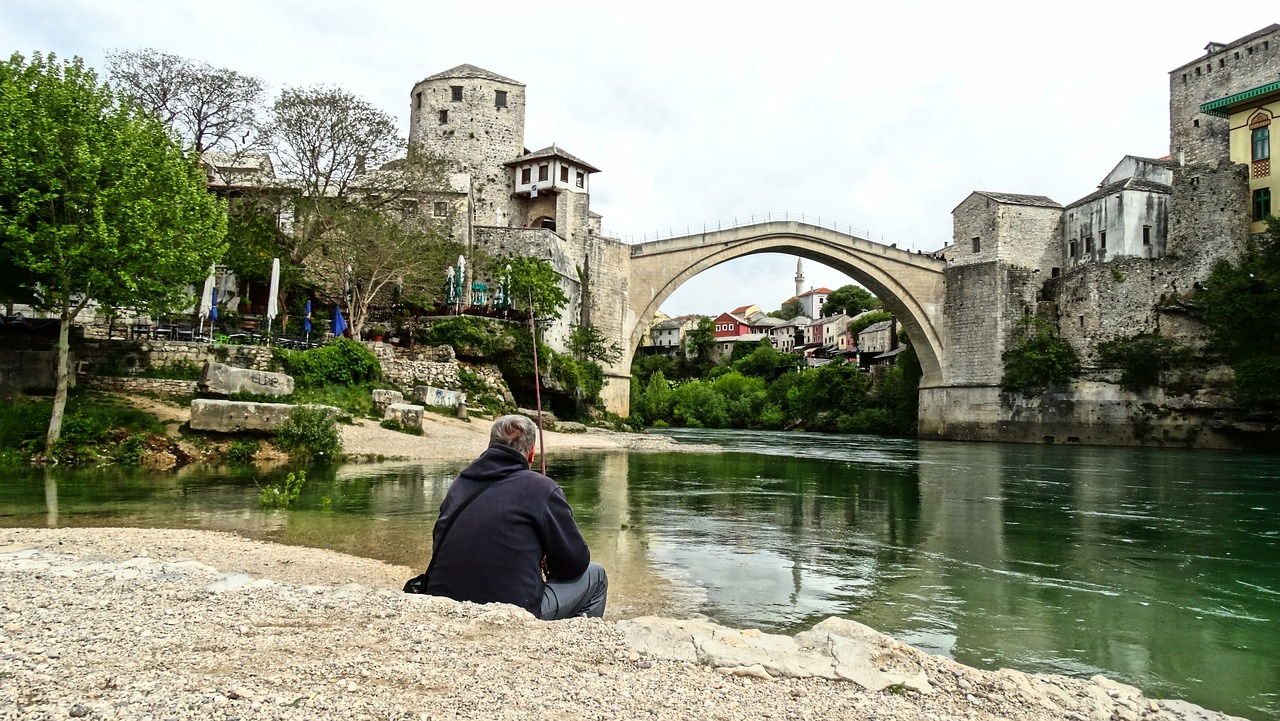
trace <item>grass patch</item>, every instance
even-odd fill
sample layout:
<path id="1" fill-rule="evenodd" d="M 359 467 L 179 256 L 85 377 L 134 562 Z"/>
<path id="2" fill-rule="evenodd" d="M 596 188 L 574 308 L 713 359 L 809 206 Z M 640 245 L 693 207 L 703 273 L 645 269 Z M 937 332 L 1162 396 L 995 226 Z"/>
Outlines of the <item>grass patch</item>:
<path id="1" fill-rule="evenodd" d="M 425 433 L 421 427 L 412 426 L 408 426 L 395 419 L 385 419 L 379 424 L 382 428 L 412 435 L 421 436 Z"/>
<path id="2" fill-rule="evenodd" d="M 140 459 L 146 435 L 164 435 L 164 425 L 154 416 L 108 396 L 78 392 L 67 400 L 60 439 L 50 454 L 49 459 L 71 466 L 113 460 L 125 463 L 136 463 Z M 43 449 L 52 410 L 52 400 L 19 398 L 0 404 L 0 462 L 26 462 Z"/>

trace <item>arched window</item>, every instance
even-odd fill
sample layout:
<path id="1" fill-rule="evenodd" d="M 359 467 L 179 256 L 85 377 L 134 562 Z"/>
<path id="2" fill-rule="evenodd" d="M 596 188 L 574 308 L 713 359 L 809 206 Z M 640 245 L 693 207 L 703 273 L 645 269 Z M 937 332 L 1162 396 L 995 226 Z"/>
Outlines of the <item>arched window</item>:
<path id="1" fill-rule="evenodd" d="M 1266 177 L 1270 175 L 1270 157 L 1269 126 L 1271 122 L 1271 115 L 1265 110 L 1259 110 L 1250 118 L 1249 125 L 1251 136 L 1251 146 L 1252 174 L 1254 178 Z"/>

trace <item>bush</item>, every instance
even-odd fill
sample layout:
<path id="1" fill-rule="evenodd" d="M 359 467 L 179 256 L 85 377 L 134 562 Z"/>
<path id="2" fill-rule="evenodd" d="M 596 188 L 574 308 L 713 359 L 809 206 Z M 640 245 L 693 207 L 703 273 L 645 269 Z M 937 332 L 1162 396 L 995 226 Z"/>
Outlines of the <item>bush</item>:
<path id="1" fill-rule="evenodd" d="M 395 419 L 386 419 L 380 422 L 380 426 L 385 429 L 405 433 L 411 435 L 421 436 L 425 433 L 420 426 L 407 426 Z"/>
<path id="2" fill-rule="evenodd" d="M 145 369 L 139 373 L 140 377 L 160 379 L 183 380 L 190 381 L 199 380 L 203 368 L 191 360 L 184 358 L 163 366 Z"/>
<path id="3" fill-rule="evenodd" d="M 1120 338 L 1098 344 L 1099 358 L 1103 363 L 1122 369 L 1121 386 L 1132 391 L 1159 385 L 1160 377 L 1163 372 L 1190 362 L 1192 358 L 1190 350 L 1173 340 L 1154 333 L 1144 333 Z"/>
<path id="4" fill-rule="evenodd" d="M 287 508 L 298 498 L 306 481 L 305 471 L 300 470 L 295 473 L 291 472 L 279 483 L 269 485 L 261 489 L 259 496 L 259 504 L 261 508 Z"/>
<path id="5" fill-rule="evenodd" d="M 447 345 L 453 347 L 457 355 L 463 357 L 492 357 L 504 351 L 510 350 L 513 344 L 504 325 L 484 319 L 464 315 L 452 317 L 435 323 L 417 334 L 416 341 L 430 345 Z"/>
<path id="6" fill-rule="evenodd" d="M 277 432 L 275 439 L 276 443 L 300 458 L 331 461 L 337 460 L 342 451 L 341 441 L 332 413 L 326 409 L 302 406 L 293 408 L 289 418 Z"/>
<path id="7" fill-rule="evenodd" d="M 1013 347 L 1002 355 L 1005 368 L 1001 383 L 1004 390 L 1032 395 L 1038 394 L 1052 384 L 1066 383 L 1080 372 L 1079 359 L 1073 348 L 1057 334 L 1047 321 L 1037 316 L 1027 316 L 1021 320 L 1022 334 Z"/>
<path id="8" fill-rule="evenodd" d="M 222 456 L 223 461 L 230 464 L 243 465 L 251 463 L 253 458 L 260 449 L 260 444 L 258 440 L 254 439 L 240 439 L 232 442 Z"/>
<path id="9" fill-rule="evenodd" d="M 340 338 L 324 346 L 304 351 L 293 351 L 273 347 L 273 359 L 288 373 L 293 376 L 297 385 L 304 387 L 319 387 L 328 384 L 355 385 L 368 384 L 381 378 L 381 366 L 375 355 L 357 341 L 346 338 Z"/>
<path id="10" fill-rule="evenodd" d="M 146 450 L 146 443 L 150 436 L 144 433 L 137 433 L 127 437 L 118 447 L 115 458 L 118 463 L 129 466 L 135 466 L 139 465 Z"/>

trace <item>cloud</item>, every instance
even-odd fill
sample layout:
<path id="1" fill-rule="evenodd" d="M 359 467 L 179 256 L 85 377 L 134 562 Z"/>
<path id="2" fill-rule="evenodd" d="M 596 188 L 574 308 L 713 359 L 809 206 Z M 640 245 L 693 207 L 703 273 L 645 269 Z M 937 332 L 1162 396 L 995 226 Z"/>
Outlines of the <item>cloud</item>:
<path id="1" fill-rule="evenodd" d="M 410 89 L 420 78 L 462 63 L 475 64 L 527 83 L 526 146 L 557 144 L 603 169 L 593 180 L 593 205 L 612 234 L 631 236 L 779 211 L 817 216 L 883 234 L 905 247 L 934 250 L 951 238 L 950 210 L 974 189 L 1043 194 L 1065 203 L 1086 195 L 1125 153 L 1161 156 L 1168 151 L 1167 71 L 1200 55 L 1209 40 L 1229 41 L 1260 28 L 1267 19 L 1203 11 L 1202 4 L 1081 2 L 1052 14 L 1033 4 L 997 2 L 795 3 L 772 5 L 651 2 L 641 6 L 583 2 L 455 4 L 321 0 L 228 0 L 215 4 L 129 0 L 8 0 L 0 5 L 0 43 L 12 49 L 78 54 L 100 68 L 107 49 L 153 47 L 259 76 L 273 88 L 322 83 L 343 86 L 396 116 L 406 131 Z M 771 309 L 794 292 L 794 259 L 758 255 L 698 275 L 668 301 L 667 311 L 710 313 L 751 302 Z M 814 285 L 838 286 L 844 276 L 805 262 Z"/>

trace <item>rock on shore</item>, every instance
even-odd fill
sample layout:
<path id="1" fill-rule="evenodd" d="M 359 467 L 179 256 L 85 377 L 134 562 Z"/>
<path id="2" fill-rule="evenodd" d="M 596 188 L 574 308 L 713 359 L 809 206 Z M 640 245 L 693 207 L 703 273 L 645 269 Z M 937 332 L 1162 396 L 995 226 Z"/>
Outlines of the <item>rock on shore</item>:
<path id="1" fill-rule="evenodd" d="M 510 606 L 482 606 L 397 592 L 409 570 L 331 552 L 255 542 L 220 533 L 134 529 L 0 529 L 0 718 L 312 719 L 319 718 L 454 719 L 826 719 L 1070 719 L 1074 721 L 1229 719 L 1186 703 L 1149 700 L 1136 689 L 1099 677 L 1089 680 L 974 669 L 922 653 L 852 622 L 834 620 L 793 638 L 726 629 L 707 622 L 643 619 L 621 622 L 578 619 L 545 624 Z"/>

